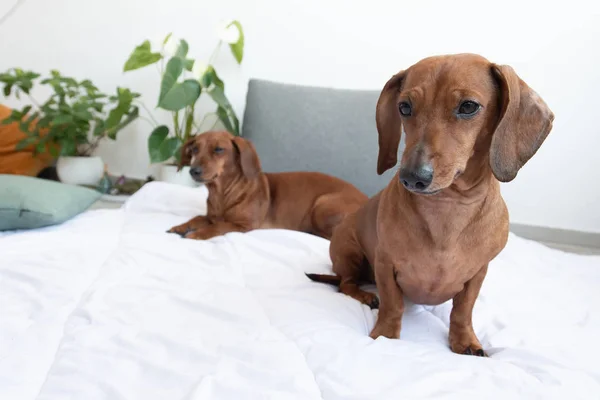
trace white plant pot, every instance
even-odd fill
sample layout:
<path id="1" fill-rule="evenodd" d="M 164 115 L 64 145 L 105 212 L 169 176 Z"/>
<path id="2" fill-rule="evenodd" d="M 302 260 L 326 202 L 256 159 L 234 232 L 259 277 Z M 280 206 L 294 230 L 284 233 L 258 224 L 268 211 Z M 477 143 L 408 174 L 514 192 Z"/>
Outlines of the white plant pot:
<path id="1" fill-rule="evenodd" d="M 193 180 L 190 174 L 190 166 L 185 166 L 179 171 L 177 171 L 178 166 L 172 165 L 161 165 L 159 171 L 159 176 L 158 180 L 165 182 L 187 186 L 192 187 L 199 187 L 201 184 Z"/>
<path id="2" fill-rule="evenodd" d="M 97 156 L 87 157 L 66 157 L 60 156 L 56 165 L 58 176 L 61 182 L 69 184 L 80 185 L 89 185 L 93 186 L 97 185 L 102 178 L 104 173 L 104 164 L 101 158 Z"/>

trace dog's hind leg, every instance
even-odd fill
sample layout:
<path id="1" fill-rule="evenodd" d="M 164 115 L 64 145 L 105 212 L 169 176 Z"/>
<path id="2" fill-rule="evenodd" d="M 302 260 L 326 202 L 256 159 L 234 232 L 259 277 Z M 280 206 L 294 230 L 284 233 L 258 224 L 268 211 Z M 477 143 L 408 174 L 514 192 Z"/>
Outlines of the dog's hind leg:
<path id="1" fill-rule="evenodd" d="M 331 193 L 321 196 L 316 200 L 311 213 L 311 219 L 312 233 L 327 239 L 331 239 L 334 230 L 342 221 L 345 217 L 358 209 L 363 201 L 352 197 L 350 199 L 347 194 L 341 192 L 339 193 Z"/>
<path id="2" fill-rule="evenodd" d="M 373 309 L 378 308 L 379 304 L 379 300 L 375 294 L 361 289 L 358 284 L 363 283 L 373 282 L 372 272 L 361 247 L 355 235 L 356 219 L 356 214 L 351 214 L 346 217 L 335 231 L 332 238 L 330 246 L 330 254 L 333 272 L 337 274 L 340 278 L 339 291 L 357 300 Z"/>

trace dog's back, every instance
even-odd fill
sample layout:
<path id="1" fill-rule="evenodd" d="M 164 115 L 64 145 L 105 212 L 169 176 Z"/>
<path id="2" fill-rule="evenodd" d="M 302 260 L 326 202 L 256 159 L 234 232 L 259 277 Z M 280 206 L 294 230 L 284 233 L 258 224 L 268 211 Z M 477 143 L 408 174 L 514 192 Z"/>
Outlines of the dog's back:
<path id="1" fill-rule="evenodd" d="M 270 209 L 262 227 L 292 229 L 316 234 L 330 239 L 334 227 L 338 225 L 345 215 L 355 211 L 368 200 L 367 196 L 350 183 L 329 175 L 317 172 L 284 172 L 280 173 L 265 173 L 269 186 Z"/>

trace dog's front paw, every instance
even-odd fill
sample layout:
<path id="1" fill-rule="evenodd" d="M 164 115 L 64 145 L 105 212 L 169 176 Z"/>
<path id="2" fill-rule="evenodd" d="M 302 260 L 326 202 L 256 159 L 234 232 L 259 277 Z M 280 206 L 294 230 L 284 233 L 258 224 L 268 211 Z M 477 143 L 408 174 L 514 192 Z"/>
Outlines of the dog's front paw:
<path id="1" fill-rule="evenodd" d="M 185 236 L 189 231 L 188 227 L 184 225 L 181 225 L 173 227 L 166 232 L 168 233 L 173 233 L 178 235 L 182 237 L 186 237 Z"/>
<path id="2" fill-rule="evenodd" d="M 376 323 L 369 336 L 373 339 L 377 339 L 380 335 L 391 339 L 400 339 L 400 324 L 396 323 L 382 322 L 378 319 Z"/>
<path id="3" fill-rule="evenodd" d="M 478 348 L 470 346 L 464 350 L 461 354 L 467 355 L 471 355 L 481 357 L 488 357 L 487 353 L 481 348 Z"/>
<path id="4" fill-rule="evenodd" d="M 201 232 L 197 231 L 190 231 L 185 234 L 181 236 L 186 239 L 199 240 L 203 240 L 207 239 Z"/>
<path id="5" fill-rule="evenodd" d="M 455 353 L 459 354 L 476 356 L 481 357 L 489 357 L 483 349 L 480 343 L 475 334 L 467 331 L 461 332 L 450 332 L 450 338 L 449 336 L 450 346 L 451 350 Z"/>

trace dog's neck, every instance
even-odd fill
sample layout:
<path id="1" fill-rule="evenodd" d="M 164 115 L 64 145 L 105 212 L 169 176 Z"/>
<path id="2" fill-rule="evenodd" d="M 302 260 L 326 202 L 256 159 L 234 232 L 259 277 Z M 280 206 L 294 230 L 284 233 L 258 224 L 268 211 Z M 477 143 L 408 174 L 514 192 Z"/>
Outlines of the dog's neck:
<path id="1" fill-rule="evenodd" d="M 496 182 L 489 163 L 489 154 L 487 152 L 477 153 L 470 159 L 464 172 L 459 176 L 455 180 L 450 186 L 441 192 L 441 194 L 455 194 L 476 202 L 481 201 L 488 195 L 488 190 L 490 185 Z"/>
<path id="2" fill-rule="evenodd" d="M 472 222 L 480 218 L 482 213 L 487 211 L 486 204 L 490 204 L 494 199 L 492 197 L 499 195 L 499 184 L 493 175 L 486 153 L 477 154 L 470 160 L 463 174 L 456 178 L 452 185 L 437 194 L 431 196 L 415 194 L 408 191 L 397 181 L 398 190 L 403 191 L 407 199 L 421 219 L 421 224 L 426 227 L 432 240 L 439 243 L 448 243 L 457 239 L 457 235 Z M 464 226 L 457 226 L 457 223 L 464 224 Z"/>
<path id="3" fill-rule="evenodd" d="M 207 215 L 210 220 L 224 220 L 226 212 L 259 187 L 263 174 L 262 172 L 250 179 L 245 176 L 240 171 L 236 171 L 226 172 L 222 174 L 214 180 L 205 184 L 208 190 L 207 209 Z"/>

